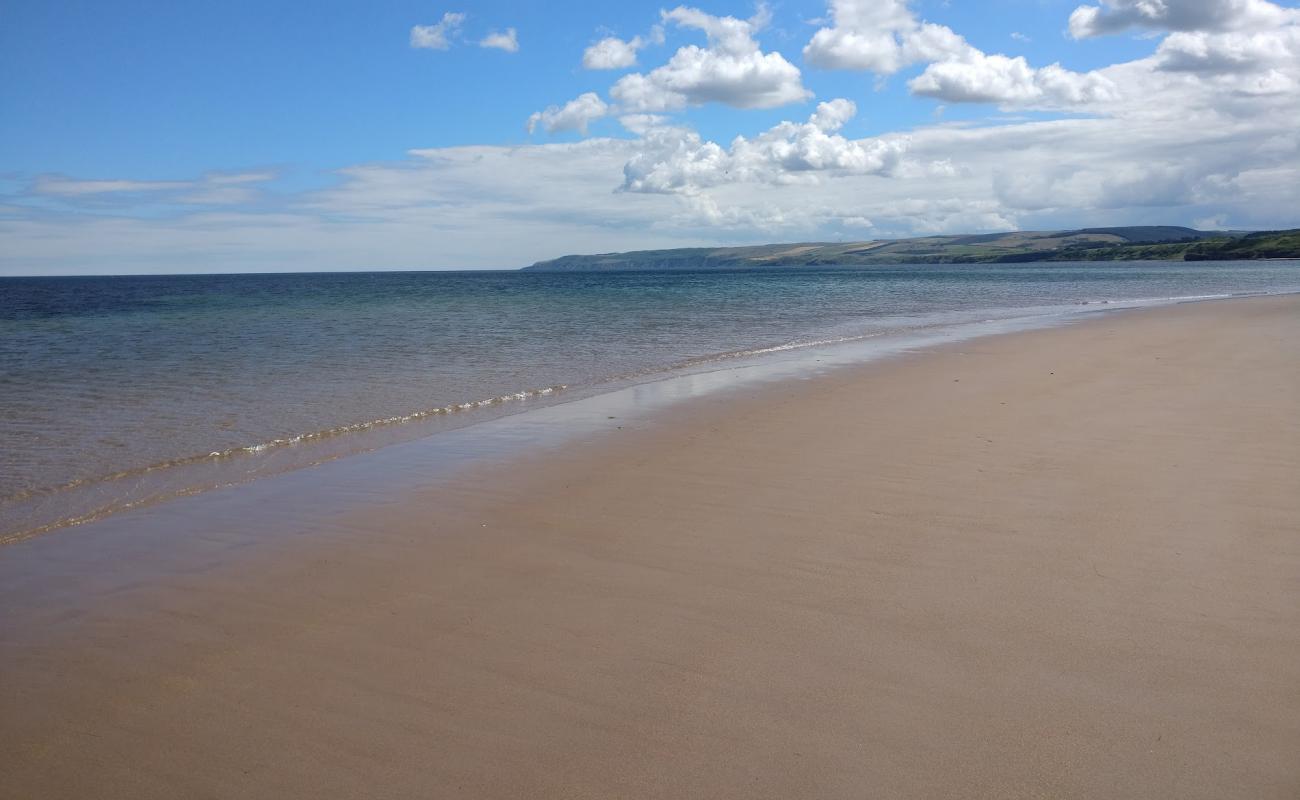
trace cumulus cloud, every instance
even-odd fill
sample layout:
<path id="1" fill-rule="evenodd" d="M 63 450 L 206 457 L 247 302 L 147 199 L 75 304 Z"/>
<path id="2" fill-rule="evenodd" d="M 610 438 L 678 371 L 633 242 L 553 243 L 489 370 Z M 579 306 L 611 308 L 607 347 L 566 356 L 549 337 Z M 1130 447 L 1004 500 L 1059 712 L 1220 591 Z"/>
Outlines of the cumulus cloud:
<path id="1" fill-rule="evenodd" d="M 973 48 L 961 58 L 930 64 L 923 73 L 907 83 L 913 93 L 953 102 L 984 102 L 1010 106 L 1046 108 L 1070 108 L 1115 99 L 1118 90 L 1111 80 L 1096 72 L 1080 73 L 1069 71 L 1055 64 L 1035 70 L 1024 58 L 985 54 Z"/>
<path id="2" fill-rule="evenodd" d="M 1035 69 L 1024 58 L 984 53 L 947 27 L 916 19 L 906 0 L 830 0 L 831 26 L 819 28 L 803 51 L 805 57 L 811 64 L 828 69 L 866 70 L 881 75 L 890 75 L 912 64 L 926 63 L 926 70 L 907 84 L 913 93 L 950 102 L 996 103 L 1002 106 L 1057 109 L 1112 100 L 1116 92 L 1111 80 L 1097 73 L 1075 73 L 1056 64 Z M 1012 33 L 1013 38 L 1028 40 L 1022 34 Z"/>
<path id="3" fill-rule="evenodd" d="M 1104 68 L 1098 71 L 1120 88 L 1120 100 L 1102 106 L 1106 113 L 1125 118 L 1163 118 L 1171 122 L 1193 118 L 1199 121 L 1220 118 L 1250 119 L 1268 115 L 1297 116 L 1300 109 L 1300 10 L 1253 6 L 1256 13 L 1228 23 L 1217 17 L 1219 27 L 1235 28 L 1227 31 L 1202 30 L 1174 31 L 1162 37 L 1152 56 Z M 1268 17 L 1269 9 L 1283 13 L 1282 22 L 1258 30 L 1250 20 Z M 1160 98 L 1161 102 L 1153 103 L 1150 98 Z"/>
<path id="4" fill-rule="evenodd" d="M 446 50 L 450 47 L 452 38 L 458 33 L 466 18 L 466 14 L 459 12 L 446 12 L 438 23 L 431 25 L 414 25 L 410 32 L 410 46 L 419 49 L 427 49 Z"/>
<path id="5" fill-rule="evenodd" d="M 1103 0 L 1102 5 L 1085 5 L 1077 7 L 1069 17 L 1069 31 L 1074 38 L 1079 39 L 1111 34 L 1137 27 L 1169 31 L 1193 31 L 1222 32 L 1244 30 L 1260 30 L 1286 23 L 1295 23 L 1298 11 L 1284 8 L 1266 0 Z"/>
<path id="6" fill-rule="evenodd" d="M 611 95 L 627 113 L 661 112 L 713 102 L 740 108 L 771 108 L 808 99 L 813 94 L 802 86 L 800 71 L 777 52 L 762 52 L 754 36 L 768 22 L 765 10 L 748 20 L 713 16 L 693 8 L 679 7 L 662 13 L 663 22 L 704 32 L 707 38 L 706 47 L 691 45 L 680 48 L 667 63 L 646 74 L 635 73 L 622 77 L 611 90 Z"/>
<path id="7" fill-rule="evenodd" d="M 913 63 L 939 60 L 960 55 L 970 48 L 964 39 L 947 27 L 917 20 L 905 0 L 832 0 L 829 7 L 833 25 L 818 29 L 802 53 L 809 64 L 826 69 L 863 70 L 882 75 L 892 74 Z"/>
<path id="8" fill-rule="evenodd" d="M 783 122 L 754 138 L 737 137 L 728 149 L 702 139 L 694 131 L 678 128 L 651 129 L 646 135 L 643 150 L 625 164 L 623 190 L 633 192 L 697 194 L 700 189 L 731 183 L 764 183 L 769 184 L 816 183 L 819 173 L 838 175 L 888 175 L 898 164 L 906 148 L 905 138 L 850 140 L 837 133 L 856 113 L 856 106 L 850 100 L 838 99 L 819 104 L 807 123 Z"/>
<path id="9" fill-rule="evenodd" d="M 507 52 L 513 53 L 519 50 L 518 38 L 516 28 L 510 27 L 503 32 L 493 31 L 479 41 L 479 46 L 484 48 L 497 49 Z"/>
<path id="10" fill-rule="evenodd" d="M 623 40 L 616 37 L 606 37 L 588 47 L 584 52 L 582 62 L 584 68 L 592 70 L 611 70 L 628 68 L 636 65 L 638 51 L 651 44 L 662 44 L 664 40 L 663 26 L 655 25 L 647 37 L 636 36 L 629 40 Z"/>
<path id="11" fill-rule="evenodd" d="M 589 123 L 605 116 L 609 113 L 609 106 L 595 93 L 587 92 L 561 106 L 551 106 L 543 111 L 533 113 L 529 118 L 527 124 L 528 132 L 533 133 L 540 125 L 548 134 L 567 131 L 578 131 L 586 136 Z"/>
<path id="12" fill-rule="evenodd" d="M 1212 74 L 1239 73 L 1256 73 L 1270 71 L 1285 71 L 1293 76 L 1300 72 L 1300 23 L 1258 32 L 1238 33 L 1179 32 L 1170 34 L 1159 45 L 1155 58 L 1157 68 L 1167 71 Z"/>
<path id="13" fill-rule="evenodd" d="M 627 68 L 635 65 L 637 61 L 637 52 L 644 44 L 639 36 L 627 41 L 612 37 L 604 38 L 588 47 L 584 52 L 582 62 L 585 69 L 606 70 Z"/>

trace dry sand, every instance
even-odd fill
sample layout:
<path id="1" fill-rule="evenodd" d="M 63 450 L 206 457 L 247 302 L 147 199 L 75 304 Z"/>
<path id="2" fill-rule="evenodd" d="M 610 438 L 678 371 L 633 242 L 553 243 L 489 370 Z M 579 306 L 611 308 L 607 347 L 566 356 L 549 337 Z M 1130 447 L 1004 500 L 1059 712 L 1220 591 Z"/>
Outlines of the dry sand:
<path id="1" fill-rule="evenodd" d="M 739 397 L 721 395 L 599 437 L 565 454 L 466 475 L 397 504 L 338 520 L 328 533 L 251 545 L 223 567 L 150 576 L 111 596 L 80 597 L 65 587 L 47 607 L 7 621 L 0 675 L 0 796 L 8 798 L 478 798 L 733 798 L 1038 797 L 1295 798 L 1300 795 L 1300 298 L 1283 296 L 1104 316 L 1069 328 L 975 340 Z M 0 550 L 0 559 L 34 558 L 35 548 Z"/>

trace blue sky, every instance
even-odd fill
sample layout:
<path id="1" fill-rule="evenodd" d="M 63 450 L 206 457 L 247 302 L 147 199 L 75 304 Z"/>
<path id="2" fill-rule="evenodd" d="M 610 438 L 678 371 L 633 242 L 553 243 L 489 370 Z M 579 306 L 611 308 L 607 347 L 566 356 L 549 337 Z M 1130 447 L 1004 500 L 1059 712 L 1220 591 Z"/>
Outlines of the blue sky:
<path id="1" fill-rule="evenodd" d="M 682 8 L 651 3 L 359 3 L 17 2 L 6 5 L 0 29 L 0 211 L 0 268 L 5 273 L 514 266 L 567 252 L 603 249 L 1151 221 L 1265 227 L 1287 223 L 1293 203 L 1300 26 L 1294 5 L 1263 0 L 1169 0 L 1158 14 L 1134 0 L 1084 4 L 1052 0 L 711 3 Z M 607 37 L 637 41 L 636 65 L 584 69 L 584 49 Z M 457 15 L 435 47 L 414 47 L 413 28 L 437 25 L 449 13 Z M 513 30 L 517 47 L 482 47 L 484 37 Z M 639 95 L 622 91 L 628 76 L 647 78 Z"/>
<path id="2" fill-rule="evenodd" d="M 306 4 L 253 2 L 15 3 L 0 30 L 0 71 L 13 78 L 0 84 L 5 123 L 0 129 L 0 151 L 5 172 L 56 172 L 91 178 L 181 179 L 200 172 L 264 166 L 317 170 L 400 156 L 409 148 L 475 144 L 518 144 L 529 141 L 524 120 L 536 109 L 601 85 L 603 79 L 581 69 L 582 50 L 606 31 L 629 38 L 658 22 L 659 3 L 569 2 L 548 10 L 542 3 L 365 3 L 336 1 Z M 1071 3 L 1004 0 L 989 4 L 918 3 L 926 17 L 958 28 L 976 46 L 1085 70 L 1135 56 L 1150 48 L 1128 36 L 1068 45 L 1064 25 Z M 871 76 L 817 69 L 805 81 L 821 97 L 857 96 L 871 101 L 871 112 L 855 122 L 854 132 L 866 135 L 928 122 L 939 101 L 909 97 L 901 80 L 890 80 L 878 92 Z M 415 50 L 406 44 L 413 24 L 433 23 L 449 9 L 465 11 L 467 38 L 510 26 L 519 30 L 520 51 L 513 54 L 461 44 L 448 51 Z M 765 129 L 788 115 L 784 108 L 743 112 L 715 105 L 691 109 L 686 116 L 706 136 L 717 139 Z M 774 5 L 779 17 L 764 40 L 801 46 L 814 28 L 801 21 L 826 16 L 824 2 Z M 729 2 L 709 6 L 711 13 L 748 17 L 754 4 Z M 688 32 L 674 32 L 660 51 L 700 38 Z M 606 121 L 593 132 L 624 135 L 615 122 Z M 987 107 L 951 111 L 972 118 L 988 114 Z M 1027 42 L 1010 38 L 1012 29 L 1032 39 Z"/>

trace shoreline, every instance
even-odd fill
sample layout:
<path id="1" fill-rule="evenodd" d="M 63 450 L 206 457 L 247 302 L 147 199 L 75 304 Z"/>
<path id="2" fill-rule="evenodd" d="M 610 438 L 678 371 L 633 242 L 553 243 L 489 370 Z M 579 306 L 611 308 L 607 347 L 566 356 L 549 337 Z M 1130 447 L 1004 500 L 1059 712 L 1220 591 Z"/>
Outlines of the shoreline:
<path id="1" fill-rule="evenodd" d="M 800 341 L 703 356 L 641 375 L 614 376 L 588 386 L 560 385 L 356 423 L 213 452 L 177 456 L 165 463 L 130 467 L 108 476 L 79 478 L 65 485 L 34 489 L 5 500 L 12 501 L 0 511 L 0 547 L 203 493 L 228 490 L 398 446 L 410 445 L 467 429 L 478 429 L 510 417 L 575 402 L 600 403 L 602 397 L 648 386 L 713 374 L 723 378 L 717 384 L 743 384 L 751 379 L 739 376 L 741 370 L 770 374 L 760 382 L 819 374 L 815 363 L 851 368 L 919 349 L 983 337 L 1073 324 L 1095 313 L 1156 308 L 1190 303 L 1293 294 L 1300 290 L 1278 289 L 1203 295 L 1085 300 L 1067 304 L 967 311 L 945 321 L 913 322 L 875 332 L 821 340 Z M 491 416 L 459 422 L 461 412 L 480 413 L 486 406 Z M 123 494 L 115 486 L 136 483 Z M 668 396 L 680 394 L 669 387 L 661 393 Z M 552 395 L 559 400 L 533 406 Z"/>
<path id="2" fill-rule="evenodd" d="M 592 421 L 587 433 L 510 464 L 487 458 L 418 491 L 341 487 L 309 518 L 277 504 L 318 477 L 303 469 L 278 484 L 192 498 L 215 513 L 200 536 L 175 540 L 188 512 L 177 502 L 0 548 L 4 608 L 0 744 L 9 755 L 0 796 L 438 796 L 1054 796 L 1289 797 L 1300 785 L 1292 755 L 1300 744 L 1300 607 L 1294 591 L 1300 572 L 1296 340 L 1300 297 L 1281 295 L 1099 315 L 1079 324 L 952 342 L 880 361 L 761 384 L 762 392 L 702 393 L 677 413 Z M 386 457 L 395 478 L 422 462 Z"/>

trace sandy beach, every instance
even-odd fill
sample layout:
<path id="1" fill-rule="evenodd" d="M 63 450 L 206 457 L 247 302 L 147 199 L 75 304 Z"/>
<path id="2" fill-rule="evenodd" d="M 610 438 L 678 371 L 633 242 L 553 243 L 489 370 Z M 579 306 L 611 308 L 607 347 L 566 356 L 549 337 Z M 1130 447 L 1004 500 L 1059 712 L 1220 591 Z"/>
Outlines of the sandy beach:
<path id="1" fill-rule="evenodd" d="M 94 524 L 0 548 L 0 576 L 29 575 L 0 608 L 0 798 L 836 798 L 995 797 L 1294 798 L 1300 795 L 1300 297 L 1283 295 L 1099 315 L 1070 327 L 970 340 L 745 394 L 721 393 L 642 420 L 608 419 L 608 430 L 569 448 L 454 476 L 407 498 L 333 518 L 328 529 L 264 538 L 251 518 L 212 519 L 206 534 L 176 548 L 205 548 L 201 568 L 178 556 L 169 570 L 139 570 L 107 592 L 86 577 L 124 569 L 112 556 L 131 550 L 100 538 L 82 561 L 49 557 L 60 541 L 97 536 Z"/>

